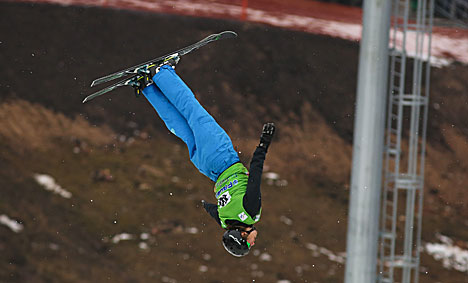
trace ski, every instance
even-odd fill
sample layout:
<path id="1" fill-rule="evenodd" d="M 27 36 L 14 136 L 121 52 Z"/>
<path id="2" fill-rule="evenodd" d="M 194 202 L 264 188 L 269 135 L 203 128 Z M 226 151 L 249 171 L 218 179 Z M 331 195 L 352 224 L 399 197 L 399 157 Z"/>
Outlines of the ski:
<path id="1" fill-rule="evenodd" d="M 233 38 L 237 37 L 236 33 L 232 31 L 224 31 L 220 33 L 210 35 L 203 39 L 193 44 L 178 50 L 167 55 L 161 56 L 129 68 L 105 76 L 94 80 L 91 85 L 91 87 L 120 78 L 131 75 L 131 77 L 118 82 L 106 88 L 87 96 L 83 101 L 84 103 L 92 99 L 115 89 L 121 86 L 130 85 L 138 80 L 139 75 L 150 67 L 162 64 L 169 59 L 177 55 L 182 56 L 191 52 L 212 42 L 224 39 Z"/>
<path id="2" fill-rule="evenodd" d="M 136 83 L 138 81 L 139 77 L 138 75 L 134 75 L 134 76 L 124 79 L 113 84 L 107 87 L 88 96 L 81 102 L 84 103 L 104 94 L 122 86 L 132 85 Z"/>

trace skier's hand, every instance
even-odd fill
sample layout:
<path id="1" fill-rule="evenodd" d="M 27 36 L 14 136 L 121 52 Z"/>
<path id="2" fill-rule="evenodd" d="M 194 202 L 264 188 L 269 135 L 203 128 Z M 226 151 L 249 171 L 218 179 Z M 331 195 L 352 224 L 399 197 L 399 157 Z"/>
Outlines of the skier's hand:
<path id="1" fill-rule="evenodd" d="M 275 132 L 275 127 L 274 123 L 265 123 L 263 127 L 262 133 L 260 138 L 260 142 L 258 146 L 267 150 L 271 142 Z"/>

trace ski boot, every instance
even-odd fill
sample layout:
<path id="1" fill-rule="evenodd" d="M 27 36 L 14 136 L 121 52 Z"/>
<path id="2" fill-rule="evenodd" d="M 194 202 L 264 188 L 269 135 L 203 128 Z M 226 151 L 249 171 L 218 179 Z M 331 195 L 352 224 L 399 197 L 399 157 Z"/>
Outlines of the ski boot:
<path id="1" fill-rule="evenodd" d="M 174 70 L 181 57 L 176 53 L 169 56 L 164 60 L 164 62 L 158 65 L 152 65 L 146 66 L 138 70 L 138 75 L 133 82 L 129 84 L 134 88 L 136 97 L 139 97 L 141 94 L 143 89 L 153 83 L 152 78 L 155 74 L 159 72 L 161 67 L 165 65 L 170 65 Z"/>

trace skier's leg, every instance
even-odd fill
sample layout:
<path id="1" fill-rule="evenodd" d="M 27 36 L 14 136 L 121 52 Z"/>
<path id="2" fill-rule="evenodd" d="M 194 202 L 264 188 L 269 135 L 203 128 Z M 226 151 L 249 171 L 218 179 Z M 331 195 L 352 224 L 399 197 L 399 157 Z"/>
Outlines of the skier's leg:
<path id="1" fill-rule="evenodd" d="M 202 107 L 186 84 L 180 78 L 170 66 L 163 66 L 157 74 L 153 77 L 153 81 L 168 99 L 177 109 L 187 121 L 194 135 L 197 150 L 191 160 L 200 171 L 214 181 L 216 181 L 218 176 L 226 169 L 234 163 L 239 162 L 239 158 L 237 153 L 234 149 L 231 140 L 225 131 L 219 126 L 211 115 Z"/>
<path id="2" fill-rule="evenodd" d="M 167 128 L 174 134 L 184 141 L 188 147 L 190 158 L 192 158 L 196 149 L 195 139 L 192 131 L 184 117 L 177 110 L 154 84 L 151 84 L 143 90 L 143 94 L 153 107 L 164 122 Z"/>

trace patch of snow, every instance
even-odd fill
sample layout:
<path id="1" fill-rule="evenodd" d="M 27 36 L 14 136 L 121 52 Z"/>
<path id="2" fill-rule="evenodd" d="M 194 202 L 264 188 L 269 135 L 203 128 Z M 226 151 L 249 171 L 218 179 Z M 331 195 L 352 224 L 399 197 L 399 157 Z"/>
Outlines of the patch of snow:
<path id="1" fill-rule="evenodd" d="M 442 235 L 438 235 L 438 239 L 443 243 L 425 243 L 425 251 L 430 255 L 437 261 L 442 261 L 444 268 L 449 269 L 454 269 L 463 272 L 468 272 L 468 250 L 464 250 L 457 246 L 453 245 L 453 240 L 446 236 Z"/>
<path id="2" fill-rule="evenodd" d="M 148 233 L 141 233 L 140 238 L 142 240 L 148 240 L 150 238 L 150 234 Z"/>
<path id="3" fill-rule="evenodd" d="M 185 229 L 186 233 L 191 234 L 198 234 L 199 231 L 198 228 L 194 227 L 188 227 Z"/>
<path id="4" fill-rule="evenodd" d="M 6 226 L 12 230 L 13 232 L 17 233 L 21 232 L 24 228 L 24 227 L 22 224 L 15 220 L 10 218 L 6 215 L 2 214 L 1 216 L 0 214 L 0 224 L 2 224 Z"/>
<path id="5" fill-rule="evenodd" d="M 462 54 L 455 54 L 458 52 L 468 52 L 468 41 L 464 39 L 456 39 L 434 33 L 432 34 L 431 49 L 431 56 L 429 57 L 427 41 L 428 42 L 430 38 L 426 35 L 422 38 L 419 39 L 419 45 L 423 46 L 421 47 L 417 45 L 417 34 L 413 32 L 406 32 L 406 42 L 404 39 L 403 33 L 400 31 L 396 32 L 395 34 L 393 30 L 390 33 L 391 36 L 390 41 L 394 40 L 398 50 L 402 50 L 403 43 L 405 42 L 405 49 L 408 56 L 414 58 L 419 57 L 417 58 L 427 62 L 428 58 L 432 66 L 437 67 L 441 67 L 449 65 L 454 61 L 454 58 L 463 62 L 467 63 L 468 59 Z M 454 50 L 448 50 L 446 45 L 454 47 Z M 422 56 L 417 56 L 416 53 L 422 53 Z M 447 58 L 447 54 L 450 54 L 451 58 Z"/>
<path id="6" fill-rule="evenodd" d="M 280 217 L 280 221 L 287 225 L 292 225 L 293 223 L 293 221 L 289 218 L 283 215 L 281 216 Z"/>
<path id="7" fill-rule="evenodd" d="M 116 244 L 123 240 L 131 240 L 135 239 L 135 236 L 131 234 L 125 233 L 121 233 L 116 235 L 111 239 L 112 243 Z"/>
<path id="8" fill-rule="evenodd" d="M 281 187 L 289 185 L 287 180 L 280 179 L 280 175 L 278 173 L 270 172 L 265 172 L 263 175 L 264 179 L 265 178 L 268 185 L 273 186 L 273 185 Z"/>
<path id="9" fill-rule="evenodd" d="M 261 262 L 262 261 L 270 261 L 272 260 L 272 256 L 270 254 L 266 253 L 262 253 L 259 258 Z"/>
<path id="10" fill-rule="evenodd" d="M 288 186 L 288 181 L 283 179 L 284 180 L 280 180 L 275 183 L 275 185 L 280 187 L 284 187 Z"/>
<path id="11" fill-rule="evenodd" d="M 44 174 L 34 174 L 34 177 L 37 183 L 41 185 L 46 190 L 50 191 L 63 197 L 64 198 L 71 198 L 72 194 L 64 189 L 59 185 L 56 183 L 54 178 L 48 175 Z"/>
<path id="12" fill-rule="evenodd" d="M 279 174 L 272 172 L 266 172 L 265 174 L 264 172 L 264 177 L 267 179 L 274 180 L 278 180 L 279 178 Z"/>
<path id="13" fill-rule="evenodd" d="M 139 248 L 143 250 L 147 250 L 149 249 L 149 245 L 148 244 L 144 242 L 140 242 L 139 244 Z"/>
<path id="14" fill-rule="evenodd" d="M 199 267 L 199 271 L 202 272 L 207 272 L 208 271 L 208 267 L 204 265 L 202 265 Z"/>
<path id="15" fill-rule="evenodd" d="M 282 280 L 278 280 L 277 283 L 291 283 L 291 281 L 289 280 L 284 279 Z"/>
<path id="16" fill-rule="evenodd" d="M 453 240 L 446 236 L 441 234 L 437 234 L 436 237 L 443 243 L 447 245 L 453 245 Z"/>
<path id="17" fill-rule="evenodd" d="M 333 261 L 342 264 L 346 263 L 345 262 L 345 254 L 343 253 L 334 254 L 333 252 L 323 247 L 320 247 L 312 243 L 306 243 L 306 248 L 312 251 L 314 257 L 319 257 L 317 256 L 323 255 L 327 256 L 330 261 Z"/>

